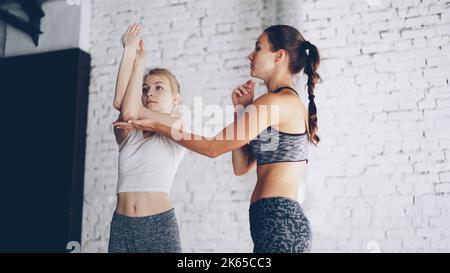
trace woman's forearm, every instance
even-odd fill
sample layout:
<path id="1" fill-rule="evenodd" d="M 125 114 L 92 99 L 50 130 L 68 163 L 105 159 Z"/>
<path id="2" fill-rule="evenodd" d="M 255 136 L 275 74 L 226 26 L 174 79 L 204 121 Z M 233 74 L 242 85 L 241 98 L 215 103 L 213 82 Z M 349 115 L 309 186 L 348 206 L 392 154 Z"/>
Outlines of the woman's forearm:
<path id="1" fill-rule="evenodd" d="M 152 119 L 159 123 L 160 123 L 172 128 L 181 129 L 183 125 L 183 122 L 181 118 L 172 115 L 167 113 L 156 112 L 149 109 L 145 107 L 141 107 L 138 114 L 137 119 Z"/>
<path id="2" fill-rule="evenodd" d="M 142 100 L 142 91 L 144 71 L 144 67 L 143 63 L 133 64 L 132 74 L 123 99 L 121 113 L 122 111 L 123 119 L 126 121 L 134 119 L 138 119 L 139 113 L 143 107 Z"/>
<path id="3" fill-rule="evenodd" d="M 116 84 L 115 89 L 115 93 L 113 105 L 116 109 L 120 110 L 121 108 L 123 99 L 132 74 L 134 62 L 136 54 L 136 49 L 133 47 L 125 47 L 123 53 L 121 61 L 118 72 Z"/>
<path id="4" fill-rule="evenodd" d="M 156 123 L 154 126 L 155 131 L 166 137 L 170 138 L 182 146 L 197 153 L 204 155 L 212 158 L 218 156 L 214 154 L 211 139 L 205 137 L 197 135 L 183 131 L 180 131 L 175 128 L 165 125 L 161 123 Z"/>
<path id="5" fill-rule="evenodd" d="M 247 145 L 236 149 L 232 151 L 232 160 L 233 168 L 235 175 L 240 175 L 245 174 L 245 173 L 247 169 L 249 156 L 248 151 L 248 149 Z"/>
<path id="6" fill-rule="evenodd" d="M 240 147 L 232 151 L 232 161 L 234 173 L 236 175 L 242 175 L 246 173 L 248 168 L 249 159 L 248 146 L 246 145 L 241 147 Z M 234 116 L 234 120 L 237 121 L 238 117 L 239 114 L 243 114 L 235 111 Z"/>
<path id="7" fill-rule="evenodd" d="M 188 149 L 200 154 L 213 158 L 217 157 L 227 152 L 232 151 L 245 145 L 248 142 L 243 138 L 239 138 L 237 134 L 237 118 L 235 115 L 235 122 L 231 124 L 214 137 L 210 138 L 178 130 L 178 128 L 174 128 L 158 122 L 155 124 L 153 129 L 159 133 L 173 140 Z"/>

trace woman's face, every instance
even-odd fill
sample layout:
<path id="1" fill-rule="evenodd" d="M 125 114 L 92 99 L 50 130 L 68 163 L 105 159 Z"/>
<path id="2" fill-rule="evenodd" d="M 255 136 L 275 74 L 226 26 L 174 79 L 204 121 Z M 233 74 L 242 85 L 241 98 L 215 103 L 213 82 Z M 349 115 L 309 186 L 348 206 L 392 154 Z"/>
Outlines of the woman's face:
<path id="1" fill-rule="evenodd" d="M 257 41 L 255 45 L 255 50 L 247 57 L 250 61 L 251 69 L 251 76 L 264 80 L 269 79 L 275 69 L 275 61 L 277 57 L 277 53 L 272 51 L 268 38 L 266 33 L 264 33 L 259 36 Z"/>
<path id="2" fill-rule="evenodd" d="M 144 106 L 151 110 L 156 112 L 171 113 L 176 101 L 176 97 L 172 91 L 171 86 L 169 80 L 165 77 L 158 75 L 149 75 L 145 78 L 142 90 L 142 102 Z"/>

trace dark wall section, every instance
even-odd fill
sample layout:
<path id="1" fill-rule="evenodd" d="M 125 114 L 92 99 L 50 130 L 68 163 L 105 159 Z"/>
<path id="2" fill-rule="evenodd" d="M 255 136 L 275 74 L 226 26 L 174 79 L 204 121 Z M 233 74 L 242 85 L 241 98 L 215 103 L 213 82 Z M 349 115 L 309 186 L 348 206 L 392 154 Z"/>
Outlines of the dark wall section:
<path id="1" fill-rule="evenodd" d="M 0 85 L 2 121 L 0 149 L 1 160 L 0 187 L 0 252 L 67 252 L 66 247 L 71 240 L 81 242 L 84 166 L 90 63 L 90 55 L 78 49 L 71 49 L 56 52 L 8 58 L 0 58 Z"/>

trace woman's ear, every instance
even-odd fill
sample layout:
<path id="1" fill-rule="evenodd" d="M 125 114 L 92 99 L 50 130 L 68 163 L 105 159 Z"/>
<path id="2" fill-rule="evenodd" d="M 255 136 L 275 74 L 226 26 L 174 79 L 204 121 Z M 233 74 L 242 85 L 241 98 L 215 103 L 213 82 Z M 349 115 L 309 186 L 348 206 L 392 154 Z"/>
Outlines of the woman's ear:
<path id="1" fill-rule="evenodd" d="M 172 106 L 172 110 L 170 114 L 173 117 L 179 117 L 181 116 L 180 109 L 181 98 L 180 94 L 176 94 L 173 99 Z"/>
<path id="2" fill-rule="evenodd" d="M 276 54 L 275 63 L 280 63 L 286 56 L 287 58 L 287 54 L 285 50 L 283 49 L 279 49 L 281 50 L 278 50 Z"/>
<path id="3" fill-rule="evenodd" d="M 173 99 L 172 106 L 174 106 L 178 105 L 181 101 L 181 97 L 179 93 L 175 94 L 175 95 Z"/>

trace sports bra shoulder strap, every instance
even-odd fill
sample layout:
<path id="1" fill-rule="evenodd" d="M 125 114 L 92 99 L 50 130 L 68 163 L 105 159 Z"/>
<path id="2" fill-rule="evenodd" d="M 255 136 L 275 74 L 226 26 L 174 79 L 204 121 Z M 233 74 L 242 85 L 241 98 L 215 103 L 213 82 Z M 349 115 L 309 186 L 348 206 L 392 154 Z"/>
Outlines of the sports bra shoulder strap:
<path id="1" fill-rule="evenodd" d="M 287 86 L 285 86 L 283 87 L 278 88 L 275 90 L 271 92 L 276 93 L 277 93 L 285 89 L 287 89 L 291 90 L 297 94 L 298 97 L 298 94 L 296 90 L 291 87 Z"/>

